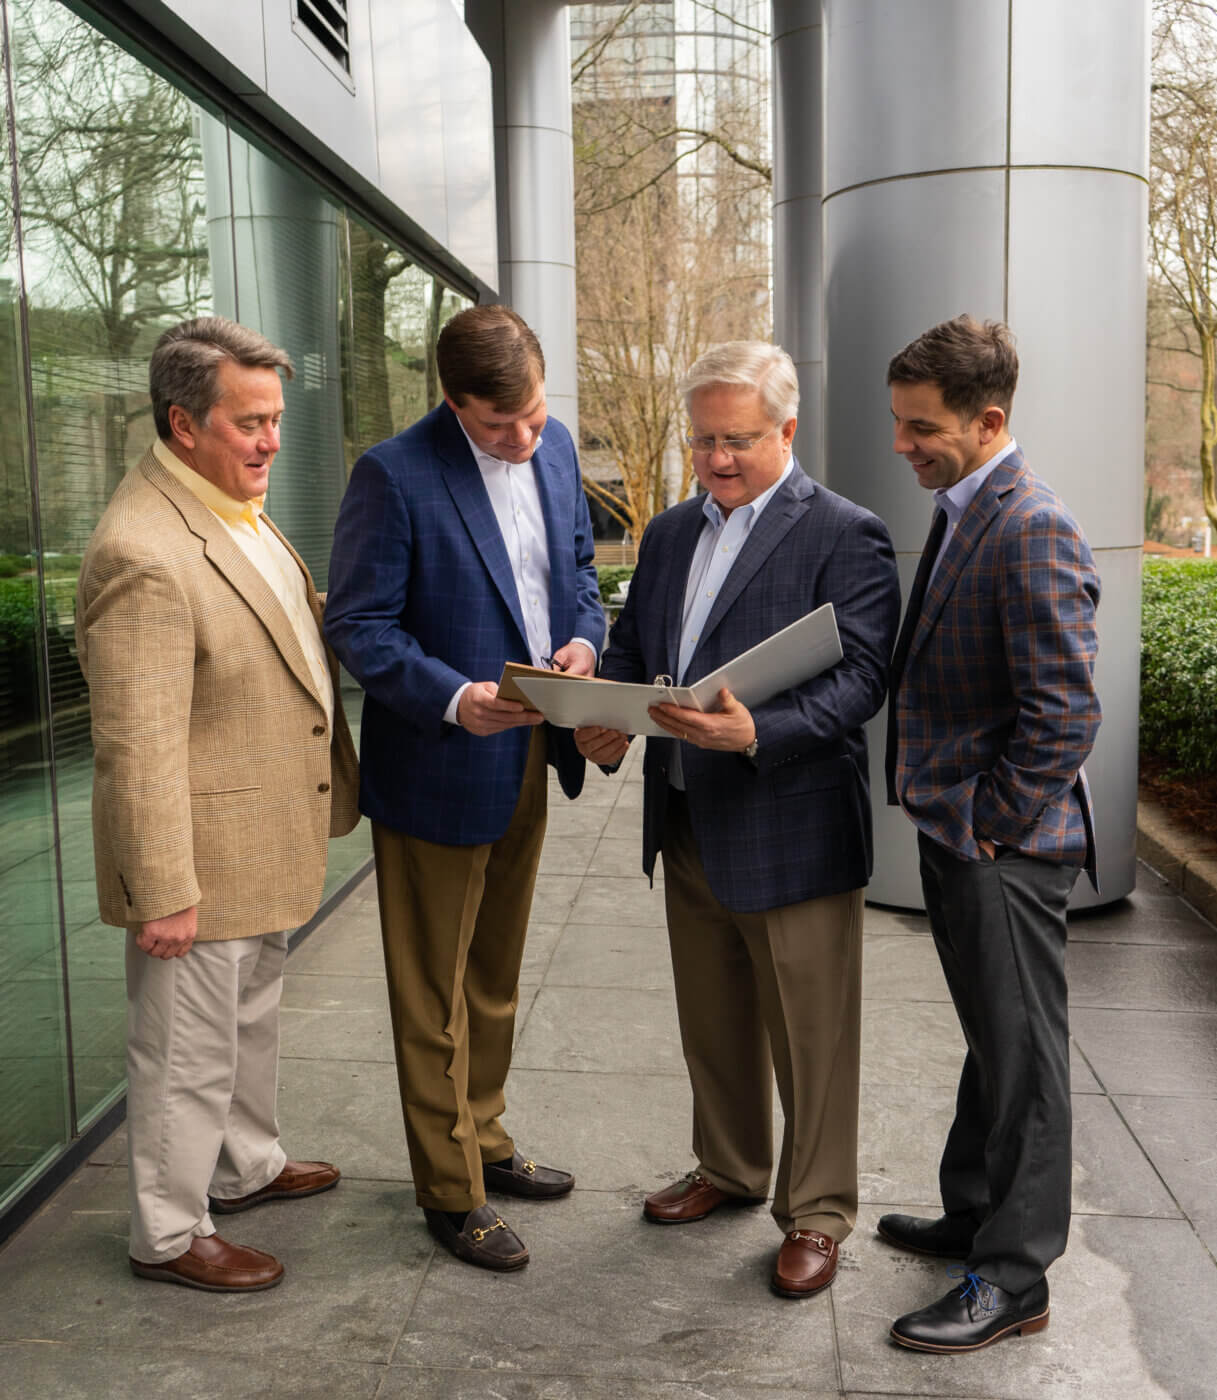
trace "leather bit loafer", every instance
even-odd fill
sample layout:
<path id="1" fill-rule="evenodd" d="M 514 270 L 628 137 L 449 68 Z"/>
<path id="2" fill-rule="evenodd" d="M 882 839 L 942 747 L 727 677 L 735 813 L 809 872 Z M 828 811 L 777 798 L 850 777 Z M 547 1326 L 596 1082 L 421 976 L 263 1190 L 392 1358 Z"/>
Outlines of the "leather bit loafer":
<path id="1" fill-rule="evenodd" d="M 211 1197 L 209 1203 L 211 1212 L 223 1214 L 245 1211 L 268 1201 L 306 1197 L 331 1189 L 337 1184 L 341 1175 L 339 1169 L 326 1162 L 296 1162 L 288 1161 L 277 1177 L 259 1190 L 238 1198 L 222 1199 Z"/>
<path id="2" fill-rule="evenodd" d="M 529 1260 L 528 1249 L 490 1205 L 484 1205 L 468 1213 L 462 1227 L 459 1231 L 443 1211 L 424 1208 L 424 1213 L 430 1233 L 457 1258 L 477 1266 L 498 1271 L 510 1271 L 524 1266 Z"/>
<path id="3" fill-rule="evenodd" d="M 698 1172 L 690 1172 L 673 1184 L 647 1196 L 644 1201 L 643 1214 L 648 1221 L 661 1224 L 688 1223 L 703 1219 L 720 1207 L 726 1205 L 754 1206 L 764 1204 L 764 1199 L 734 1195 L 720 1189 Z"/>
<path id="4" fill-rule="evenodd" d="M 797 1230 L 787 1233 L 779 1250 L 771 1282 L 772 1291 L 784 1297 L 801 1298 L 817 1293 L 832 1283 L 838 1267 L 839 1249 L 837 1242 L 818 1232 Z"/>
<path id="5" fill-rule="evenodd" d="M 947 1215 L 934 1219 L 930 1219 L 898 1214 L 884 1214 L 877 1224 L 877 1234 L 888 1243 L 913 1253 L 953 1259 L 966 1260 L 971 1250 L 975 1228 L 967 1218 Z"/>
<path id="6" fill-rule="evenodd" d="M 551 1199 L 566 1195 L 574 1186 L 574 1175 L 560 1170 L 540 1165 L 515 1151 L 509 1167 L 493 1164 L 483 1164 L 484 1185 L 486 1190 L 531 1199 Z"/>
<path id="7" fill-rule="evenodd" d="M 892 1326 L 890 1334 L 894 1341 L 907 1348 L 934 1353 L 951 1353 L 973 1351 L 987 1346 L 1011 1334 L 1027 1335 L 1047 1328 L 1049 1320 L 1049 1292 L 1046 1280 L 1042 1279 L 1023 1292 L 1010 1293 L 970 1272 L 961 1285 L 930 1306 L 899 1318 Z"/>
<path id="8" fill-rule="evenodd" d="M 269 1254 L 246 1246 L 231 1244 L 216 1234 L 194 1238 L 188 1251 L 174 1259 L 150 1264 L 129 1257 L 130 1269 L 138 1277 L 169 1282 L 207 1291 L 228 1292 L 249 1292 L 268 1289 L 280 1283 L 284 1275 L 283 1264 Z"/>

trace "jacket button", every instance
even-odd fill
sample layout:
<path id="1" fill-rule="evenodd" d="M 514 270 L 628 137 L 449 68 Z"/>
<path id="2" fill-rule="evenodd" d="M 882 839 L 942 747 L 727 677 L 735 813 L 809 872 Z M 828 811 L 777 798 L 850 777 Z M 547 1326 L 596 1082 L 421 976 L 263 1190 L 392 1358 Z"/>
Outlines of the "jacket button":
<path id="1" fill-rule="evenodd" d="M 325 727 L 322 725 L 314 725 L 312 732 L 314 736 L 321 736 L 325 734 Z"/>
<path id="2" fill-rule="evenodd" d="M 330 789 L 330 784 L 324 782 L 319 784 L 317 789 L 319 793 L 327 793 Z"/>

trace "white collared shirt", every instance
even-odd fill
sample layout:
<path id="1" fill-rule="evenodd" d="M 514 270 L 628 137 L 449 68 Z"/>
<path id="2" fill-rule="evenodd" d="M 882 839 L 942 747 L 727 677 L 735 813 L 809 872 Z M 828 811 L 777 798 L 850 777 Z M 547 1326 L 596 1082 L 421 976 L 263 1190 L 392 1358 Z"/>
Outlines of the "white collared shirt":
<path id="1" fill-rule="evenodd" d="M 553 648 L 550 626 L 550 573 L 546 527 L 532 457 L 521 463 L 506 462 L 477 447 L 458 418 L 457 422 L 468 443 L 483 480 L 506 549 L 525 626 L 525 635 L 532 665 L 546 667 Z M 446 722 L 456 724 L 460 697 L 472 682 L 464 682 L 453 694 L 443 715 Z M 584 644 L 598 660 L 597 646 L 583 638 L 571 638 Z M 539 436 L 533 453 L 542 445 Z"/>
<path id="2" fill-rule="evenodd" d="M 1017 450 L 1017 443 L 1012 437 L 1008 445 L 992 458 L 948 488 L 938 488 L 933 493 L 936 504 L 942 508 L 948 518 L 942 542 L 927 584 L 932 581 L 964 511 L 970 505 L 993 470 Z"/>
<path id="3" fill-rule="evenodd" d="M 152 443 L 155 459 L 217 517 L 235 543 L 269 586 L 285 612 L 302 649 L 311 676 L 326 713 L 327 727 L 333 725 L 334 687 L 318 625 L 309 606 L 305 576 L 295 559 L 272 529 L 259 526 L 265 497 L 242 502 L 232 498 L 188 465 L 159 438 Z"/>

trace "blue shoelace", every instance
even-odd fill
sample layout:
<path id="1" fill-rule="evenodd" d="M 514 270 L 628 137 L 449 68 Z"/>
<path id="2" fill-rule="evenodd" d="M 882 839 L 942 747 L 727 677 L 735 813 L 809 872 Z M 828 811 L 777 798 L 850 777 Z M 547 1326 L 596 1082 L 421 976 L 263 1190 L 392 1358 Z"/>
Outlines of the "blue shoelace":
<path id="1" fill-rule="evenodd" d="M 983 1309 L 990 1310 L 995 1306 L 990 1285 L 978 1275 L 967 1270 L 962 1266 L 949 1266 L 947 1270 L 948 1277 L 954 1280 L 963 1280 L 959 1285 L 962 1300 L 973 1297 Z"/>

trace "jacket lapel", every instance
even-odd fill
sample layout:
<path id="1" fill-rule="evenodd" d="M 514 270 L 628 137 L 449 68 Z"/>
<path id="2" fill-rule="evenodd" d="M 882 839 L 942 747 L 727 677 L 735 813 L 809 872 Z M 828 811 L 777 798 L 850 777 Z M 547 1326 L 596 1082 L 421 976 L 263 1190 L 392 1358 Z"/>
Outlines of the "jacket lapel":
<path id="1" fill-rule="evenodd" d="M 993 521 L 1001 512 L 1003 499 L 1017 484 L 1023 474 L 1021 453 L 1017 452 L 997 466 L 964 511 L 944 553 L 928 589 L 920 619 L 909 648 L 909 662 L 915 656 L 936 624 L 962 573 Z"/>
<path id="2" fill-rule="evenodd" d="M 725 579 L 708 617 L 694 655 L 699 651 L 752 579 L 793 525 L 809 508 L 808 503 L 815 491 L 814 483 L 802 472 L 796 461 L 790 477 L 775 494 L 751 529 L 736 561 Z"/>
<path id="3" fill-rule="evenodd" d="M 526 647 L 527 636 L 517 589 L 503 538 L 478 466 L 455 416 L 445 403 L 439 410 L 435 448 L 442 462 L 445 483 L 477 551 L 507 607 Z"/>
<path id="4" fill-rule="evenodd" d="M 266 629 L 290 670 L 311 696 L 321 700 L 295 630 L 282 605 L 270 586 L 236 543 L 221 520 L 156 461 L 150 451 L 140 463 L 140 469 L 147 480 L 174 504 L 192 533 L 203 540 L 206 557 L 246 602 Z M 308 577 L 302 561 L 275 526 L 263 516 L 262 523 L 269 524 Z M 309 577 L 310 599 L 313 593 Z"/>

